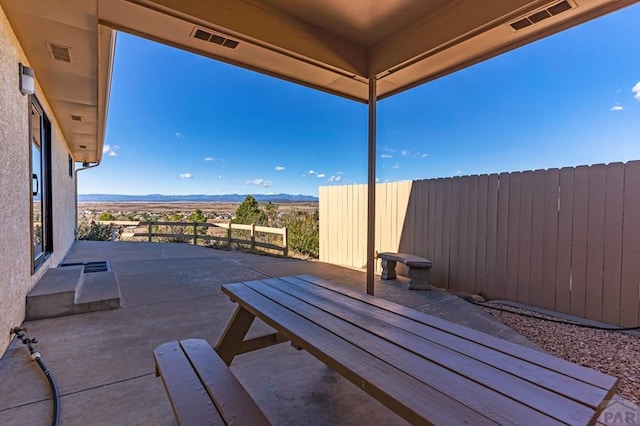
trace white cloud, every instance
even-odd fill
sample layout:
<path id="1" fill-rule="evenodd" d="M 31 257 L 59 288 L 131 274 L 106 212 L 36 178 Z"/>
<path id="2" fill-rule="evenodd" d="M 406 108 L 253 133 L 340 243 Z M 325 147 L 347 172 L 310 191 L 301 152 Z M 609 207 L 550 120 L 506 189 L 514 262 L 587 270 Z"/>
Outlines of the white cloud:
<path id="1" fill-rule="evenodd" d="M 245 184 L 250 185 L 254 185 L 264 187 L 270 187 L 272 186 L 272 182 L 270 181 L 268 181 L 258 178 L 255 179 L 246 181 Z"/>
<path id="2" fill-rule="evenodd" d="M 312 175 L 316 173 L 314 170 L 309 170 L 308 173 L 310 175 Z"/>
<path id="3" fill-rule="evenodd" d="M 400 167 L 399 163 L 395 163 L 392 167 L 392 169 L 399 169 Z"/>
<path id="4" fill-rule="evenodd" d="M 193 177 L 194 176 L 190 173 L 182 173 L 179 175 L 180 179 L 192 179 Z"/>
<path id="5" fill-rule="evenodd" d="M 179 132 L 176 132 L 175 135 L 175 136 L 180 139 L 184 136 Z"/>
<path id="6" fill-rule="evenodd" d="M 344 172 L 342 171 L 336 171 L 336 175 L 343 175 Z"/>
<path id="7" fill-rule="evenodd" d="M 278 171 L 284 171 L 285 169 L 285 167 L 281 166 L 279 166 L 279 165 L 275 167 L 275 170 Z"/>
<path id="8" fill-rule="evenodd" d="M 387 154 L 384 154 L 380 155 L 380 158 L 389 159 L 389 158 L 393 158 L 393 155 Z"/>
<path id="9" fill-rule="evenodd" d="M 401 153 L 402 156 L 409 156 L 410 154 L 411 153 L 407 150 L 402 150 Z"/>
<path id="10" fill-rule="evenodd" d="M 337 175 L 333 175 L 329 178 L 329 182 L 340 182 L 342 180 L 342 176 L 338 174 Z"/>
<path id="11" fill-rule="evenodd" d="M 624 109 L 623 106 L 618 104 L 619 105 L 616 105 L 610 108 L 609 111 L 622 111 Z"/>
<path id="12" fill-rule="evenodd" d="M 632 89 L 631 89 L 634 94 L 634 98 L 639 101 L 640 101 L 640 80 L 639 83 L 638 81 Z"/>
<path id="13" fill-rule="evenodd" d="M 430 155 L 427 153 L 422 154 L 420 157 L 422 158 L 426 158 Z"/>
<path id="14" fill-rule="evenodd" d="M 105 144 L 103 147 L 103 155 L 107 155 L 113 157 L 117 156 L 118 155 L 116 151 L 116 150 L 120 148 L 118 147 L 120 146 L 114 145 Z"/>
<path id="15" fill-rule="evenodd" d="M 206 157 L 202 160 L 205 161 L 215 161 L 215 158 L 213 157 Z"/>
<path id="16" fill-rule="evenodd" d="M 315 175 L 319 178 L 323 178 L 327 176 L 323 173 L 318 173 L 320 174 L 317 174 Z"/>
<path id="17" fill-rule="evenodd" d="M 219 179 L 224 179 L 224 176 L 223 175 L 219 175 L 218 178 Z"/>

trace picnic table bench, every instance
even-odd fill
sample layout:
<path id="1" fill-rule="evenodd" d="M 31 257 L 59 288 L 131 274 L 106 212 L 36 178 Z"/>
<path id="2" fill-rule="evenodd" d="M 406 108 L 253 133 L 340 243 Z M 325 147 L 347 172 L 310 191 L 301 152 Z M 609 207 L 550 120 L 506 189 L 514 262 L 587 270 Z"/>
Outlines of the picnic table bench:
<path id="1" fill-rule="evenodd" d="M 428 289 L 430 284 L 430 271 L 432 267 L 432 261 L 425 258 L 410 254 L 402 253 L 383 252 L 376 255 L 381 260 L 382 272 L 381 277 L 383 280 L 396 279 L 396 263 L 400 262 L 404 264 L 408 267 L 408 273 L 410 280 L 408 287 L 409 289 L 418 290 Z"/>
<path id="2" fill-rule="evenodd" d="M 210 345 L 204 339 L 187 339 L 179 342 L 171 341 L 158 346 L 154 351 L 157 376 L 161 376 L 170 400 L 174 415 L 180 425 L 190 425 L 270 425 L 270 423 L 252 398 Z"/>
<path id="3" fill-rule="evenodd" d="M 616 393 L 618 379 L 563 360 L 444 320 L 379 298 L 351 290 L 309 275 L 301 275 L 222 285 L 222 290 L 238 307 L 216 346 L 216 351 L 228 366 L 237 354 L 289 340 L 291 344 L 307 351 L 408 421 L 414 424 L 569 424 L 573 425 L 594 424 L 607 401 Z M 245 340 L 245 336 L 256 316 L 276 330 L 272 334 Z"/>

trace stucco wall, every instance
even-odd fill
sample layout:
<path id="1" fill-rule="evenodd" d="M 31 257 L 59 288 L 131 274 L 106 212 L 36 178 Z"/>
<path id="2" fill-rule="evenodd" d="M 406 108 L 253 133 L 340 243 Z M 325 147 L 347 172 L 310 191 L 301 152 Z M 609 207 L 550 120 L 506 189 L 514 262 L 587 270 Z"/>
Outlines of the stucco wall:
<path id="1" fill-rule="evenodd" d="M 48 268 L 57 265 L 68 251 L 74 239 L 75 217 L 75 177 L 68 177 L 68 146 L 42 91 L 38 85 L 35 92 L 52 124 L 52 185 L 54 252 L 45 263 L 34 273 L 31 266 L 30 215 L 31 194 L 29 124 L 29 97 L 21 94 L 19 90 L 18 73 L 18 62 L 29 64 L 2 9 L 0 8 L 0 85 L 0 355 L 4 353 L 9 341 L 9 329 L 22 323 L 24 319 L 26 294 Z"/>

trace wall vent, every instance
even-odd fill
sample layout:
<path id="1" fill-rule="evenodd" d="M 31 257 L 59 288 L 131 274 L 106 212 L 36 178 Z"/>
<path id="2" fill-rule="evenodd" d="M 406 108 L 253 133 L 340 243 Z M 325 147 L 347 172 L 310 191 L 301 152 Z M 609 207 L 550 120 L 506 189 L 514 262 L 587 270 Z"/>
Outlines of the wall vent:
<path id="1" fill-rule="evenodd" d="M 73 115 L 72 113 L 71 118 L 73 121 L 77 121 L 79 122 L 83 121 L 83 116 L 79 115 Z"/>
<path id="2" fill-rule="evenodd" d="M 48 42 L 46 42 L 50 57 L 55 60 L 70 63 L 72 62 L 71 49 L 70 47 L 65 46 Z"/>
<path id="3" fill-rule="evenodd" d="M 508 24 L 513 30 L 517 31 L 538 23 L 553 16 L 555 16 L 566 11 L 578 7 L 573 1 L 565 0 L 552 3 L 544 8 L 524 17 L 521 17 L 516 20 L 511 22 Z"/>
<path id="4" fill-rule="evenodd" d="M 223 35 L 211 32 L 211 31 L 196 27 L 195 26 L 191 36 L 194 38 L 215 44 L 223 46 L 228 48 L 235 49 L 240 43 L 239 41 L 224 37 Z"/>

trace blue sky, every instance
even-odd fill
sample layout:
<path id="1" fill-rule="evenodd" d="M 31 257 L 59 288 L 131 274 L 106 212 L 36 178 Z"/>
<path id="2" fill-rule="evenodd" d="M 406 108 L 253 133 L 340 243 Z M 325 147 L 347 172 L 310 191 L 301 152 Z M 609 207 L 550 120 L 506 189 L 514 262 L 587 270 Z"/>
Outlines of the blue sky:
<path id="1" fill-rule="evenodd" d="M 318 186 L 367 183 L 367 106 L 122 33 L 118 35 L 103 161 L 99 167 L 79 174 L 78 193 L 160 194 L 256 194 L 279 193 L 318 195 Z M 379 102 L 377 177 L 380 182 L 571 166 L 640 159 L 640 4 L 630 7 Z"/>

